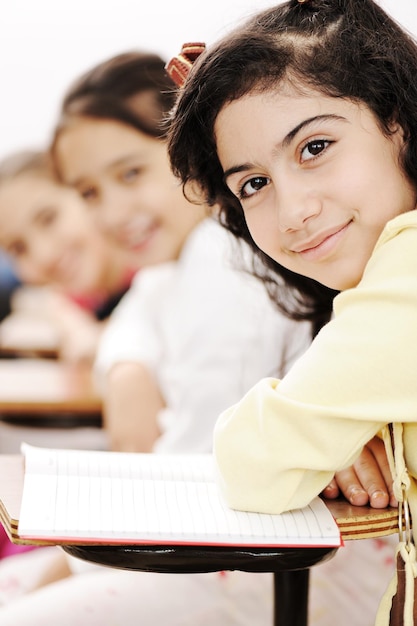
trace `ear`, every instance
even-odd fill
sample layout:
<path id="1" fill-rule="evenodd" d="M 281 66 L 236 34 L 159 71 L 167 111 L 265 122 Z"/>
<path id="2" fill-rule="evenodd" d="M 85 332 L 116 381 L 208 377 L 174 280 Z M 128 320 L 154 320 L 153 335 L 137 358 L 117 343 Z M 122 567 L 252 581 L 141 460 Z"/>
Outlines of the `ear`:
<path id="1" fill-rule="evenodd" d="M 388 125 L 389 132 L 392 138 L 400 139 L 402 144 L 406 142 L 409 137 L 409 132 L 403 128 L 403 127 L 397 119 L 393 119 Z"/>

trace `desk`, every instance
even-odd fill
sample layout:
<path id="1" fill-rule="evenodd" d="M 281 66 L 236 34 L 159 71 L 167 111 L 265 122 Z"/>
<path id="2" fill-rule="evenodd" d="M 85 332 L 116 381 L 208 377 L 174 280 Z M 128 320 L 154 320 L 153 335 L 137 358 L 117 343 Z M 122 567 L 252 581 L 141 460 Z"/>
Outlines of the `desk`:
<path id="1" fill-rule="evenodd" d="M 72 365 L 64 362 L 42 359 L 6 359 L 0 361 L 0 414 L 4 417 L 19 419 L 23 414 L 28 419 L 33 419 L 43 415 L 52 415 L 68 413 L 89 416 L 98 416 L 101 412 L 101 399 L 94 390 L 91 369 L 86 366 Z"/>
<path id="2" fill-rule="evenodd" d="M 57 329 L 45 319 L 41 317 L 36 318 L 33 314 L 19 313 L 13 313 L 4 319 L 0 325 L 0 356 L 5 357 L 33 357 L 54 358 L 58 358 L 59 338 Z"/>
<path id="3" fill-rule="evenodd" d="M 215 547 L 205 548 L 190 546 L 142 546 L 71 545 L 67 543 L 62 545 L 69 554 L 93 562 L 118 568 L 142 571 L 157 571 L 174 573 L 212 571 L 228 569 L 274 573 L 275 626 L 304 626 L 306 622 L 308 593 L 309 568 L 331 557 L 336 551 L 330 548 L 244 549 Z M 334 515 L 339 526 L 344 540 L 377 537 L 398 532 L 398 510 L 389 508 L 381 510 L 364 507 L 353 507 L 344 501 L 328 501 L 328 506 Z M 0 519 L 9 535 L 15 543 L 25 543 L 18 538 L 17 532 L 24 473 L 22 455 L 1 455 L 0 460 Z"/>
<path id="4" fill-rule="evenodd" d="M 21 359 L 0 359 L 0 453 L 19 453 L 22 440 L 40 446 L 64 448 L 103 449 L 108 447 L 107 434 L 102 427 L 101 401 L 94 389 L 90 367 L 82 367 L 55 360 L 39 359 Z"/>
<path id="5" fill-rule="evenodd" d="M 398 530 L 398 512 L 397 508 L 375 509 L 367 506 L 361 507 L 354 507 L 344 500 L 329 501 L 327 505 L 335 518 L 341 532 L 342 537 L 345 541 L 358 539 L 373 538 L 395 534 Z M 0 456 L 0 521 L 5 527 L 11 539 L 16 543 L 24 543 L 18 536 L 17 532 L 18 522 L 20 515 L 20 505 L 23 491 L 24 471 L 24 457 L 20 455 L 4 455 Z M 56 546 L 56 541 L 46 542 Z M 101 548 L 108 548 L 108 546 L 101 546 Z M 111 546 L 112 551 L 115 546 Z"/>

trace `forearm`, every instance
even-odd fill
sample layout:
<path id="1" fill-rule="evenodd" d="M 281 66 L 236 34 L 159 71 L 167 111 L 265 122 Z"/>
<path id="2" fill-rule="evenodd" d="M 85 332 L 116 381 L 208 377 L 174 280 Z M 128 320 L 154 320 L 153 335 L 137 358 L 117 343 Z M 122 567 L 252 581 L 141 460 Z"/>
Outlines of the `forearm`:
<path id="1" fill-rule="evenodd" d="M 332 408 L 315 407 L 294 402 L 280 394 L 278 382 L 271 379 L 261 381 L 236 405 L 223 413 L 216 424 L 215 437 L 215 454 L 223 493 L 232 508 L 258 512 L 277 513 L 304 506 L 324 489 L 337 471 L 354 463 L 364 446 L 383 426 L 382 422 L 350 419 L 349 412 L 345 415 L 336 415 Z"/>
<path id="2" fill-rule="evenodd" d="M 83 309 L 64 295 L 51 291 L 46 303 L 45 310 L 49 318 L 56 329 L 59 337 L 59 354 L 61 359 L 74 363 L 79 362 L 93 363 L 102 332 L 105 322 L 101 322 L 97 320 L 92 312 Z"/>
<path id="3" fill-rule="evenodd" d="M 147 368 L 138 363 L 125 362 L 115 364 L 108 373 L 106 378 L 103 401 L 104 425 L 109 434 L 111 449 L 129 452 L 150 452 L 160 433 L 157 420 L 158 413 L 164 406 L 164 401 L 154 378 Z"/>

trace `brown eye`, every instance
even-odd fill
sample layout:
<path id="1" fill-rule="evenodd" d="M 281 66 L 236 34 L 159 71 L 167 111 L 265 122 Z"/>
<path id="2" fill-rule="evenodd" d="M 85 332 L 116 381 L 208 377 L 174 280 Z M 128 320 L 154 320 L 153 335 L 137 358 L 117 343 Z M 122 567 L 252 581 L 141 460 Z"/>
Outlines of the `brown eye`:
<path id="1" fill-rule="evenodd" d="M 128 183 L 133 182 L 136 180 L 140 173 L 140 169 L 136 167 L 132 167 L 125 171 L 122 176 L 123 180 Z"/>
<path id="2" fill-rule="evenodd" d="M 10 256 L 15 258 L 23 256 L 26 252 L 27 251 L 27 247 L 23 241 L 16 241 L 8 246 L 7 248 L 7 252 Z"/>
<path id="3" fill-rule="evenodd" d="M 303 148 L 301 153 L 301 157 L 302 161 L 307 161 L 313 159 L 318 156 L 327 149 L 332 142 L 328 140 L 320 139 L 315 139 L 308 142 Z"/>
<path id="4" fill-rule="evenodd" d="M 39 214 L 38 219 L 39 224 L 46 227 L 54 223 L 57 217 L 57 209 L 53 207 L 50 207 L 46 208 Z"/>
<path id="5" fill-rule="evenodd" d="M 314 155 L 314 156 L 320 153 L 325 147 L 324 142 L 322 141 L 314 141 L 316 142 L 312 142 L 309 146 L 309 150 L 310 154 Z"/>
<path id="6" fill-rule="evenodd" d="M 94 201 L 98 197 L 98 193 L 95 187 L 90 186 L 83 189 L 79 190 L 78 191 L 82 199 L 88 202 Z"/>
<path id="7" fill-rule="evenodd" d="M 239 198 L 242 199 L 252 196 L 269 183 L 269 178 L 260 176 L 258 176 L 251 179 L 244 184 L 239 193 Z"/>

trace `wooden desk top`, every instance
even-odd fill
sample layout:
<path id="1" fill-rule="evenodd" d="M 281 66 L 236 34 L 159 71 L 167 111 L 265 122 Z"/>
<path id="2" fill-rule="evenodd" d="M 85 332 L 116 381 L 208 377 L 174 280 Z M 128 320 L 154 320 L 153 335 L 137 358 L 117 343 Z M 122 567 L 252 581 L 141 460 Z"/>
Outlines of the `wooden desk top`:
<path id="1" fill-rule="evenodd" d="M 374 509 L 370 507 L 355 507 L 343 500 L 327 501 L 327 505 L 337 521 L 344 540 L 375 538 L 392 534 L 398 533 L 398 512 L 397 508 L 379 509 Z M 20 511 L 20 506 L 23 489 L 24 469 L 24 460 L 22 455 L 0 455 L 0 520 L 14 543 L 28 543 L 19 539 L 17 530 Z"/>
<path id="2" fill-rule="evenodd" d="M 94 415 L 101 413 L 101 400 L 94 389 L 90 367 L 81 367 L 59 361 L 44 359 L 22 359 L 0 359 L 0 414 L 9 416 L 20 415 L 36 417 L 40 415 L 64 413 Z"/>
<path id="3" fill-rule="evenodd" d="M 0 355 L 7 356 L 30 357 L 58 358 L 59 339 L 57 329 L 46 320 L 42 318 L 36 318 L 35 316 L 23 313 L 14 313 L 3 320 L 0 325 Z"/>

